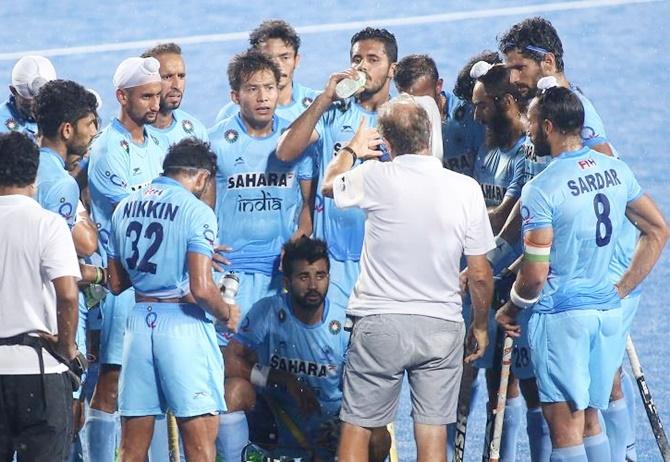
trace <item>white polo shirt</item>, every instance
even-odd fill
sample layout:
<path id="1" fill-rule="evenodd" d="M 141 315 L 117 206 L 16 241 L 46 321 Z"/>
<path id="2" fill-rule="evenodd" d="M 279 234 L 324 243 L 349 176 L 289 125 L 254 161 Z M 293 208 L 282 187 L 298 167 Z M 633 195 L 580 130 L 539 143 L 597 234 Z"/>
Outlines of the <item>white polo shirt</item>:
<path id="1" fill-rule="evenodd" d="M 0 283 L 0 337 L 4 338 L 35 330 L 57 334 L 56 297 L 52 280 L 64 276 L 74 276 L 78 281 L 81 276 L 71 233 L 64 219 L 58 214 L 45 210 L 33 199 L 20 195 L 0 196 Z M 35 350 L 25 346 L 0 346 L 0 375 L 39 374 L 39 363 Z M 43 350 L 46 373 L 64 372 L 67 368 Z"/>
<path id="2" fill-rule="evenodd" d="M 360 267 L 360 274 L 349 301 L 347 312 L 354 316 L 378 314 L 417 314 L 454 321 L 462 321 L 459 281 L 460 262 L 462 255 L 483 255 L 496 246 L 480 187 L 473 179 L 443 168 L 439 159 L 426 155 L 405 154 L 394 158 L 392 162 L 368 161 L 336 178 L 334 186 L 334 200 L 338 207 L 358 207 L 366 212 L 365 231 Z"/>

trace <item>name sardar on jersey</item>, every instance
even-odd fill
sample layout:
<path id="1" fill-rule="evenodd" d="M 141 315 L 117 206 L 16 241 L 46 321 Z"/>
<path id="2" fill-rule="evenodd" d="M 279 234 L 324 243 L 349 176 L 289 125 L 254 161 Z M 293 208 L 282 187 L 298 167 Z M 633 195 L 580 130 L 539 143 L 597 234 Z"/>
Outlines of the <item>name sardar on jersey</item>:
<path id="1" fill-rule="evenodd" d="M 606 170 L 578 177 L 570 180 L 566 183 L 570 191 L 573 196 L 579 196 L 580 194 L 599 190 L 613 186 L 621 185 L 617 172 L 613 167 Z M 577 162 L 578 166 L 582 169 L 587 169 L 597 166 L 596 161 L 592 159 L 584 159 Z"/>
<path id="2" fill-rule="evenodd" d="M 296 374 L 300 374 L 320 378 L 327 377 L 336 373 L 338 368 L 334 365 L 328 364 L 320 364 L 315 362 L 298 359 L 286 358 L 275 354 L 270 357 L 270 365 L 273 369 L 280 370 Z"/>

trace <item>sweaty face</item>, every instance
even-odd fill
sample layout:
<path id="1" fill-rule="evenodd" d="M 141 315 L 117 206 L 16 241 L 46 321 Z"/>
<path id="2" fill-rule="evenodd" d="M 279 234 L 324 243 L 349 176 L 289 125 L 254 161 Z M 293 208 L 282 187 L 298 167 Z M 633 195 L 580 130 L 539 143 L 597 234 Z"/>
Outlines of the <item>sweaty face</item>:
<path id="1" fill-rule="evenodd" d="M 473 91 L 472 101 L 475 109 L 474 119 L 487 126 L 493 119 L 496 112 L 494 101 L 486 92 L 484 85 L 480 82 L 476 82 Z"/>
<path id="2" fill-rule="evenodd" d="M 84 156 L 89 147 L 91 142 L 97 133 L 97 118 L 95 114 L 90 113 L 77 121 L 74 126 L 73 135 L 67 144 L 67 152 L 68 156 L 76 156 L 80 158 Z"/>
<path id="3" fill-rule="evenodd" d="M 160 106 L 160 111 L 168 111 L 176 109 L 180 106 L 185 88 L 186 78 L 186 73 L 184 60 L 179 54 L 168 53 L 157 56 L 160 63 L 160 73 L 162 80 L 162 84 Z"/>
<path id="4" fill-rule="evenodd" d="M 518 87 L 523 97 L 529 99 L 535 96 L 537 89 L 537 82 L 544 76 L 539 63 L 531 59 L 525 57 L 517 51 L 513 50 L 505 54 L 505 62 L 507 67 L 511 69 L 510 77 L 510 81 Z"/>
<path id="5" fill-rule="evenodd" d="M 364 95 L 372 96 L 382 90 L 389 80 L 393 77 L 392 66 L 386 53 L 383 42 L 371 39 L 367 39 L 354 43 L 351 49 L 351 66 L 355 69 L 362 72 L 366 75 L 366 81 Z"/>
<path id="6" fill-rule="evenodd" d="M 239 104 L 241 114 L 244 120 L 253 126 L 261 126 L 271 122 L 278 99 L 278 88 L 275 76 L 270 70 L 261 70 L 253 74 L 244 81 L 240 87 L 239 91 L 232 91 L 232 98 L 235 103 Z"/>
<path id="7" fill-rule="evenodd" d="M 528 123 L 527 126 L 527 134 L 534 146 L 534 154 L 541 157 L 551 155 L 551 148 L 541 122 L 537 104 L 537 99 L 533 99 L 530 104 L 527 114 Z"/>
<path id="8" fill-rule="evenodd" d="M 134 87 L 124 90 L 126 95 L 125 104 L 122 103 L 127 114 L 136 124 L 141 125 L 150 124 L 155 122 L 159 108 L 162 84 L 157 82 Z"/>
<path id="9" fill-rule="evenodd" d="M 398 90 L 414 96 L 431 96 L 438 104 L 439 100 L 439 94 L 441 90 L 441 85 L 429 76 L 421 76 L 414 81 L 408 88 L 398 88 Z"/>
<path id="10" fill-rule="evenodd" d="M 280 70 L 281 76 L 277 87 L 281 90 L 287 86 L 293 79 L 294 72 L 299 62 L 299 58 L 296 51 L 293 47 L 282 40 L 278 38 L 271 38 L 261 43 L 258 50 L 273 60 Z"/>
<path id="11" fill-rule="evenodd" d="M 286 279 L 288 292 L 297 308 L 309 311 L 315 311 L 323 304 L 328 289 L 329 281 L 329 274 L 325 258 L 311 263 L 305 260 L 299 260 L 292 263 L 292 275 Z"/>

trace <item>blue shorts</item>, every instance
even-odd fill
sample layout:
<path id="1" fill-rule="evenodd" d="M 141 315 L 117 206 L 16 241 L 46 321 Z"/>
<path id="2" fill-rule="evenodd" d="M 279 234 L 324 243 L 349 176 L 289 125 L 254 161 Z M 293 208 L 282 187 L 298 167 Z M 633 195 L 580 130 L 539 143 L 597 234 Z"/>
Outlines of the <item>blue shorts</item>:
<path id="1" fill-rule="evenodd" d="M 533 357 L 533 362 L 541 403 L 568 402 L 574 410 L 582 410 L 591 407 L 601 409 L 607 408 L 615 374 L 622 362 L 624 340 L 621 308 L 607 310 L 572 310 L 553 314 L 533 313 L 529 322 L 529 341 Z"/>
<path id="2" fill-rule="evenodd" d="M 108 294 L 101 303 L 102 324 L 100 346 L 100 364 L 106 364 L 121 365 L 123 356 L 124 333 L 129 312 L 130 312 L 135 304 L 135 289 L 131 287 L 117 296 Z"/>
<path id="3" fill-rule="evenodd" d="M 360 271 L 360 266 L 359 261 L 350 260 L 344 261 L 337 260 L 330 255 L 330 282 L 328 292 L 328 298 L 332 306 L 337 306 L 346 309 L 352 292 L 358 278 Z"/>
<path id="4" fill-rule="evenodd" d="M 190 417 L 208 414 L 217 414 L 226 410 L 224 399 L 224 369 L 222 356 L 216 343 L 216 336 L 213 324 L 206 316 L 204 311 L 196 305 L 168 303 L 137 303 L 129 315 L 125 336 L 119 390 L 119 411 L 122 416 L 138 416 L 159 415 L 171 410 L 176 417 Z"/>
<path id="5" fill-rule="evenodd" d="M 638 293 L 634 295 L 630 295 L 625 298 L 621 300 L 622 317 L 624 330 L 624 337 L 627 337 L 630 332 L 636 314 L 639 306 L 641 293 Z"/>
<path id="6" fill-rule="evenodd" d="M 283 274 L 278 272 L 270 276 L 260 273 L 252 273 L 236 272 L 235 274 L 239 279 L 240 284 L 238 292 L 235 298 L 237 304 L 240 310 L 240 322 L 246 314 L 256 302 L 263 298 L 279 294 L 281 294 L 283 289 Z M 219 323 L 215 323 L 218 344 L 225 347 L 228 343 L 235 333 L 227 329 L 227 327 Z"/>
<path id="7" fill-rule="evenodd" d="M 531 379 L 535 377 L 532 360 L 531 350 L 528 339 L 528 323 L 532 313 L 532 309 L 526 309 L 518 314 L 517 321 L 521 328 L 521 336 L 514 339 L 512 354 L 511 371 L 515 377 L 521 380 Z"/>

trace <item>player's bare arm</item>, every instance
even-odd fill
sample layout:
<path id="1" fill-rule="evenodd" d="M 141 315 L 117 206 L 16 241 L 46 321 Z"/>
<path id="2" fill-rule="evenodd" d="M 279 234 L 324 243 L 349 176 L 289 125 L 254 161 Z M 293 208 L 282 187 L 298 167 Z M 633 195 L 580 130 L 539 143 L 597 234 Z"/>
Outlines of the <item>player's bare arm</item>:
<path id="1" fill-rule="evenodd" d="M 299 215 L 298 228 L 291 239 L 294 240 L 303 236 L 311 236 L 313 229 L 313 215 L 316 193 L 316 181 L 312 180 L 300 180 L 300 187 L 302 199 L 302 207 Z"/>
<path id="2" fill-rule="evenodd" d="M 624 298 L 647 276 L 657 261 L 670 235 L 670 231 L 662 214 L 653 200 L 646 194 L 628 204 L 626 214 L 628 218 L 640 231 L 640 236 L 629 268 L 615 285 L 620 296 Z"/>
<path id="3" fill-rule="evenodd" d="M 465 361 L 469 363 L 483 356 L 486 350 L 488 344 L 487 321 L 487 313 L 492 301 L 493 289 L 493 283 L 491 267 L 485 255 L 473 255 L 467 257 L 469 284 L 468 284 L 472 302 L 473 316 L 473 321 L 471 326 L 469 327 L 467 344 L 474 347 L 470 354 L 466 356 Z"/>
<path id="4" fill-rule="evenodd" d="M 97 249 L 97 230 L 96 226 L 89 217 L 88 211 L 83 211 L 78 213 L 76 222 L 72 229 L 72 235 L 76 252 L 79 257 L 87 257 L 92 255 Z"/>
<path id="5" fill-rule="evenodd" d="M 231 305 L 226 303 L 223 299 L 220 291 L 212 277 L 212 261 L 208 256 L 194 252 L 189 252 L 187 257 L 189 280 L 191 293 L 199 306 L 212 315 L 219 321 L 228 326 L 231 330 L 235 330 L 240 316 L 239 308 L 236 304 Z"/>
<path id="6" fill-rule="evenodd" d="M 226 377 L 238 377 L 251 382 L 251 374 L 255 363 L 257 363 L 257 357 L 255 352 L 237 340 L 231 339 L 228 344 L 223 350 Z"/>
<path id="7" fill-rule="evenodd" d="M 356 78 L 356 71 L 349 69 L 348 70 L 332 74 L 329 79 L 324 90 L 304 112 L 292 123 L 290 127 L 280 138 L 277 148 L 277 156 L 280 160 L 288 162 L 296 159 L 301 155 L 308 145 L 318 140 L 319 136 L 315 129 L 318 122 L 323 113 L 327 110 L 336 98 L 335 93 L 335 87 L 338 82 L 346 78 Z"/>
<path id="8" fill-rule="evenodd" d="M 519 199 L 508 195 L 503 200 L 498 206 L 489 209 L 488 214 L 494 235 L 500 233 L 515 207 Z"/>
<path id="9" fill-rule="evenodd" d="M 128 274 L 118 260 L 111 258 L 108 260 L 107 277 L 107 285 L 112 294 L 117 295 L 121 293 L 130 287 L 131 287 L 131 283 Z"/>

